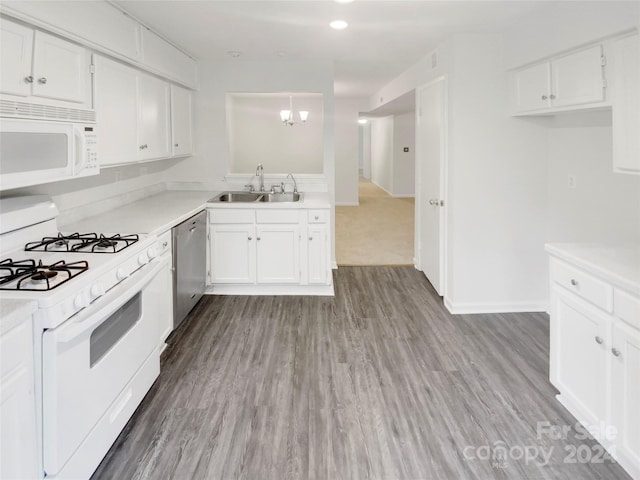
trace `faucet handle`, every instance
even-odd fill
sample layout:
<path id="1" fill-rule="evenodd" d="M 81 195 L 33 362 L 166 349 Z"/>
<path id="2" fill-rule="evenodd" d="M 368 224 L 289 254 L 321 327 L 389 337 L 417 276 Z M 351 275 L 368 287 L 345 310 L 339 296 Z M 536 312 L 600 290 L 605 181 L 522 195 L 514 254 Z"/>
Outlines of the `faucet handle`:
<path id="1" fill-rule="evenodd" d="M 255 190 L 254 185 L 251 183 L 250 183 L 243 185 L 246 187 L 248 187 L 250 192 L 254 192 Z"/>

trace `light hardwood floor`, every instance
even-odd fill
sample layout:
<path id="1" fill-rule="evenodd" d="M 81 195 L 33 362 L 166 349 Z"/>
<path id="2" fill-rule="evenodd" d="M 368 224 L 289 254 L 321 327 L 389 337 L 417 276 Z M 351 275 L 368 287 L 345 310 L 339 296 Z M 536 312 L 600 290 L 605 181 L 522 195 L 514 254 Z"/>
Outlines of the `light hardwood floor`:
<path id="1" fill-rule="evenodd" d="M 344 267 L 334 272 L 336 297 L 205 297 L 173 336 L 163 358 L 163 372 L 94 475 L 93 479 L 253 479 L 257 480 L 456 479 L 629 479 L 618 465 L 607 463 L 566 463 L 578 445 L 595 455 L 599 446 L 593 441 L 576 439 L 575 420 L 553 397 L 557 393 L 548 381 L 548 318 L 543 313 L 451 316 L 422 274 L 411 267 Z M 571 428 L 567 439 L 555 440 L 537 432 L 538 421 Z M 502 462 L 485 458 L 502 447 L 507 453 Z M 527 462 L 520 455 L 526 448 L 532 458 Z M 541 456 L 552 451 L 548 463 Z"/>

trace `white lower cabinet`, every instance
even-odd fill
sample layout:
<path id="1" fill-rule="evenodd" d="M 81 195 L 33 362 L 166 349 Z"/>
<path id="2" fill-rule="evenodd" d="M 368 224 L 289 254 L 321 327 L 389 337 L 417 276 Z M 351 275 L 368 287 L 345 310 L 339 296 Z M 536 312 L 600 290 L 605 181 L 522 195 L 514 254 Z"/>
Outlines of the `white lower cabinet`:
<path id="1" fill-rule="evenodd" d="M 333 295 L 328 243 L 329 229 L 329 210 L 321 210 L 323 215 L 318 215 L 321 223 L 315 224 L 307 223 L 309 209 L 299 208 L 262 208 L 248 209 L 227 208 L 223 207 L 209 208 L 208 289 L 209 293 L 232 294 L 292 294 Z"/>
<path id="2" fill-rule="evenodd" d="M 640 478 L 640 299 L 575 266 L 552 257 L 551 261 L 550 348 L 550 379 L 560 392 L 558 399 L 587 429 L 597 431 L 601 436 L 597 439 L 620 464 L 635 478 Z"/>
<path id="3" fill-rule="evenodd" d="M 0 339 L 1 362 L 0 367 L 0 396 L 1 400 L 0 411 L 0 479 L 38 479 L 37 443 L 36 438 L 36 411 L 34 389 L 32 321 L 30 315 L 22 323 L 3 333 Z"/>

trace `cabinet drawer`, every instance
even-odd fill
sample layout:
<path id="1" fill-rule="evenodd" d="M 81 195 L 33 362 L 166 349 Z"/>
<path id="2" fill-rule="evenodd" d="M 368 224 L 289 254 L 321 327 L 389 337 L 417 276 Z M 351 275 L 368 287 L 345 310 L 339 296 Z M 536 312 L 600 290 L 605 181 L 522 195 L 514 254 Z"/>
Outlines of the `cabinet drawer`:
<path id="1" fill-rule="evenodd" d="M 256 210 L 256 219 L 257 223 L 277 223 L 281 224 L 294 223 L 299 223 L 300 215 L 298 210 L 281 209 L 277 210 Z"/>
<path id="2" fill-rule="evenodd" d="M 255 215 L 253 209 L 209 209 L 209 223 L 215 224 L 219 223 L 228 224 L 254 223 Z"/>
<path id="3" fill-rule="evenodd" d="M 328 210 L 309 210 L 308 213 L 308 223 L 326 223 L 328 220 Z"/>
<path id="4" fill-rule="evenodd" d="M 613 311 L 613 288 L 608 284 L 586 273 L 563 262 L 553 259 L 550 265 L 551 280 L 598 307 L 610 313 Z"/>
<path id="5" fill-rule="evenodd" d="M 632 326 L 640 330 L 640 298 L 631 295 L 616 289 L 614 292 L 614 314 L 616 316 Z"/>

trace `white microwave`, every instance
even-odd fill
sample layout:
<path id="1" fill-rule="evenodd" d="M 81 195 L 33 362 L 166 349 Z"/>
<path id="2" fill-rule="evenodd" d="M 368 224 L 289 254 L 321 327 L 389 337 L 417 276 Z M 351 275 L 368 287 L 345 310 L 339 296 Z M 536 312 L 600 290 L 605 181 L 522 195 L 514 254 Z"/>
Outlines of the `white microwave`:
<path id="1" fill-rule="evenodd" d="M 28 186 L 99 174 L 99 169 L 95 125 L 36 120 L 25 120 L 2 118 L 0 122 L 0 190 Z"/>

